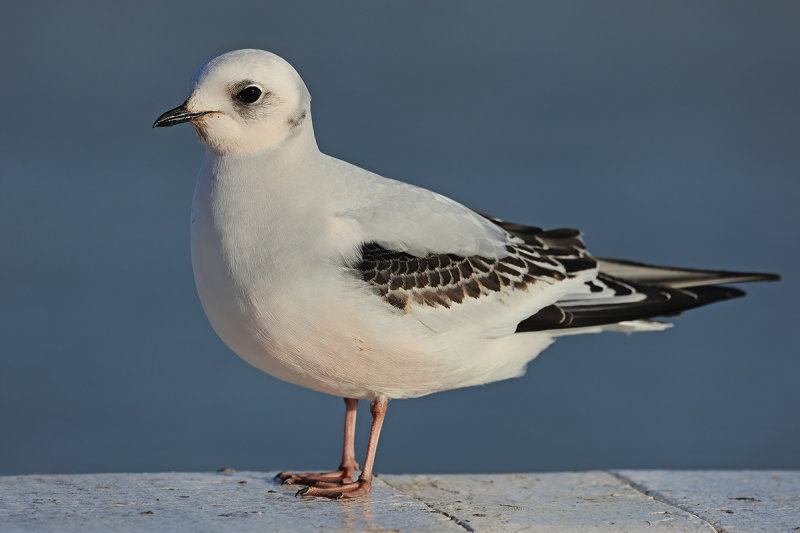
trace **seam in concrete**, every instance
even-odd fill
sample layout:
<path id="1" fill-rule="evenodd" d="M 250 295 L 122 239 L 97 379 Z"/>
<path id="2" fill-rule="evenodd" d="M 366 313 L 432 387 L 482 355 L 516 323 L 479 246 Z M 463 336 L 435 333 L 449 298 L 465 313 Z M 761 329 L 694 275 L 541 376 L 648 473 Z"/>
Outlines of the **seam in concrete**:
<path id="1" fill-rule="evenodd" d="M 405 492 L 394 486 L 385 479 L 381 478 L 384 483 L 393 489 L 401 493 L 422 503 L 432 510 L 446 517 L 462 528 L 471 533 L 475 533 L 475 530 L 467 523 L 463 520 L 442 510 L 437 508 L 425 501 Z"/>
<path id="2" fill-rule="evenodd" d="M 683 511 L 693 516 L 709 526 L 717 533 L 725 533 L 723 529 L 700 516 L 688 508 L 682 506 L 676 502 L 671 501 L 656 491 L 650 489 L 637 483 L 623 475 L 615 471 L 605 471 L 609 474 L 644 495 L 662 503 Z"/>

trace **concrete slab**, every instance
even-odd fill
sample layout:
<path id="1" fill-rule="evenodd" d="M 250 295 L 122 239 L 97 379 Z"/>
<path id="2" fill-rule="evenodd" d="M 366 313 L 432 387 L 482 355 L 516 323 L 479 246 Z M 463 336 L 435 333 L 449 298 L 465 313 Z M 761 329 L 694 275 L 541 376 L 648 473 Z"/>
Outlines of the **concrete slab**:
<path id="1" fill-rule="evenodd" d="M 656 500 L 610 474 L 603 472 L 582 472 L 577 473 L 519 474 L 489 475 L 381 476 L 391 487 L 419 499 L 435 509 L 445 512 L 469 530 L 484 532 L 506 532 L 525 531 L 548 532 L 695 532 L 714 533 L 714 529 L 702 519 L 671 505 Z"/>
<path id="2" fill-rule="evenodd" d="M 714 472 L 622 471 L 532 474 L 474 475 L 384 475 L 376 479 L 370 499 L 336 501 L 294 498 L 297 487 L 282 486 L 271 480 L 273 474 L 256 472 L 0 476 L 0 532 L 115 532 L 152 531 L 182 533 L 271 531 L 286 532 L 313 531 L 492 532 L 497 531 L 580 532 L 625 531 L 681 532 L 800 531 L 800 472 Z"/>
<path id="3" fill-rule="evenodd" d="M 688 511 L 706 520 L 719 530 L 727 533 L 750 532 L 779 532 L 800 531 L 800 471 L 619 471 L 618 474 L 660 500 Z"/>
<path id="4" fill-rule="evenodd" d="M 449 518 L 432 510 L 422 503 L 391 488 L 379 480 L 375 482 L 371 498 L 345 501 L 293 497 L 298 487 L 281 486 L 271 480 L 272 474 L 249 472 L 237 472 L 232 474 L 198 473 L 58 475 L 0 476 L 0 529 L 3 533 L 30 532 L 66 533 L 71 532 L 134 532 L 155 531 L 168 533 L 235 532 L 382 531 L 465 531 Z"/>

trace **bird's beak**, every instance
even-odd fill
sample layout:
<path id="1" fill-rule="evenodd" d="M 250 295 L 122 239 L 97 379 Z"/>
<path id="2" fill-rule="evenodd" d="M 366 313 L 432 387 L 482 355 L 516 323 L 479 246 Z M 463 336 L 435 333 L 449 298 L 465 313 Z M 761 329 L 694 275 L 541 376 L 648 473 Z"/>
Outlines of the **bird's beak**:
<path id="1" fill-rule="evenodd" d="M 184 102 L 183 104 L 162 114 L 154 123 L 152 127 L 167 127 L 186 122 L 188 122 L 200 117 L 214 112 L 215 111 L 192 112 L 186 108 L 187 102 Z"/>

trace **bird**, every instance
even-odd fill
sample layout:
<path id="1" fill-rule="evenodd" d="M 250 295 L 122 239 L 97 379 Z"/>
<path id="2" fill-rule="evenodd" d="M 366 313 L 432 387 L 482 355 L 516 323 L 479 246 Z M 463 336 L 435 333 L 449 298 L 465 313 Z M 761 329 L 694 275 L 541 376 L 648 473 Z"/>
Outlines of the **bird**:
<path id="1" fill-rule="evenodd" d="M 344 450 L 339 468 L 330 472 L 278 473 L 281 482 L 303 486 L 297 495 L 352 499 L 370 494 L 375 456 L 389 400 L 404 399 L 522 376 L 529 362 L 561 336 L 606 331 L 654 331 L 670 326 L 654 318 L 745 295 L 741 290 L 721 284 L 780 279 L 773 274 L 666 267 L 590 255 L 577 229 L 549 229 L 508 222 L 477 211 L 430 190 L 379 175 L 321 152 L 314 137 L 309 92 L 298 72 L 280 56 L 263 50 L 247 49 L 228 52 L 201 65 L 193 75 L 189 95 L 184 103 L 158 116 L 153 128 L 190 123 L 206 148 L 195 185 L 191 218 L 191 259 L 198 294 L 210 324 L 224 343 L 249 364 L 282 380 L 345 399 Z M 364 467 L 357 464 L 354 449 L 357 401 L 368 400 L 372 418 Z"/>

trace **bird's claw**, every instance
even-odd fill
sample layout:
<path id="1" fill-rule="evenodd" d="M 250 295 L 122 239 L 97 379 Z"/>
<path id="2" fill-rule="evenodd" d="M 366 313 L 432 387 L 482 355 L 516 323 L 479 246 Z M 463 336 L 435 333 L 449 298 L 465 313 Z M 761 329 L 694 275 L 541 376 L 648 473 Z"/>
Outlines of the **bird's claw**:
<path id="1" fill-rule="evenodd" d="M 355 498 L 368 495 L 372 486 L 370 481 L 361 479 L 351 483 L 342 484 L 338 486 L 326 483 L 319 483 L 299 490 L 295 495 L 296 497 L 313 496 L 323 497 L 336 500 L 348 498 Z"/>
<path id="2" fill-rule="evenodd" d="M 355 481 L 355 471 L 351 468 L 340 468 L 339 470 L 328 472 L 307 473 L 297 474 L 291 472 L 285 471 L 279 473 L 274 476 L 275 479 L 280 481 L 282 485 L 303 485 L 333 487 L 340 484 L 350 483 Z"/>

